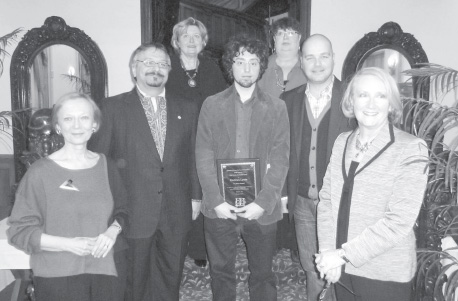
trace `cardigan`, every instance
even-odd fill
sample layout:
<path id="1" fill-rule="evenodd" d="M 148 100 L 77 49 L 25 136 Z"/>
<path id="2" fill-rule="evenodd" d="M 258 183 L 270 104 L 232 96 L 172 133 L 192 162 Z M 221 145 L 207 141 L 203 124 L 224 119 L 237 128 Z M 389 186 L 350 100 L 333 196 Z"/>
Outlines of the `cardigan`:
<path id="1" fill-rule="evenodd" d="M 278 80 L 280 84 L 284 84 L 283 77 L 283 73 L 281 68 L 277 65 L 276 60 L 276 54 L 271 55 L 268 60 L 268 64 L 267 68 L 261 78 L 258 82 L 260 89 L 269 94 L 275 97 L 280 97 L 282 93 L 293 89 L 305 84 L 307 80 L 303 71 L 301 68 L 299 56 L 301 55 L 298 52 L 298 60 L 295 66 L 291 70 L 287 76 L 288 80 L 286 83 L 284 91 L 282 87 L 277 84 Z"/>
<path id="2" fill-rule="evenodd" d="M 427 182 L 427 172 L 428 152 L 425 141 L 396 128 L 393 129 L 394 141 L 378 158 L 371 162 L 372 158 L 390 142 L 389 126 L 387 124 L 374 140 L 357 168 L 353 188 L 348 230 L 348 241 L 342 246 L 350 263 L 347 263 L 345 269 L 348 274 L 384 281 L 409 282 L 414 276 L 416 269 L 416 246 L 413 228 L 421 206 Z M 336 140 L 319 197 L 317 225 L 320 250 L 335 249 L 338 212 L 341 193 L 343 184 L 342 159 L 347 138 L 349 138 L 345 162 L 346 173 L 356 152 L 355 146 L 357 130 L 350 132 L 342 133 Z"/>
<path id="3" fill-rule="evenodd" d="M 123 228 L 126 224 L 127 212 L 125 208 L 125 201 L 121 204 L 115 204 L 110 188 L 114 188 L 113 193 L 124 193 L 114 186 L 122 187 L 119 175 L 112 174 L 110 182 L 107 162 L 104 155 L 101 155 L 95 166 L 85 169 L 69 169 L 62 167 L 47 157 L 40 159 L 31 166 L 21 181 L 16 196 L 15 204 L 11 215 L 8 221 L 10 227 L 7 231 L 9 243 L 31 255 L 30 263 L 35 275 L 42 277 L 61 277 L 82 274 L 97 274 L 116 275 L 112 249 L 105 258 L 95 258 L 91 256 L 79 256 L 70 252 L 57 252 L 45 251 L 41 249 L 41 236 L 44 232 L 49 235 L 72 238 L 77 237 L 95 237 L 104 232 L 115 218 Z"/>

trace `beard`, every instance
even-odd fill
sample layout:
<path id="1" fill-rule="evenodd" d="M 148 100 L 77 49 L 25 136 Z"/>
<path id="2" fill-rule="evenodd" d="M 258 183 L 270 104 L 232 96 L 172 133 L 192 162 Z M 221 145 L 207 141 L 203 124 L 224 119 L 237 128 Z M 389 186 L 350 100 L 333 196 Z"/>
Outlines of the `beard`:
<path id="1" fill-rule="evenodd" d="M 146 84 L 151 87 L 161 87 L 164 81 L 164 76 L 162 73 L 155 71 L 150 72 L 146 73 Z"/>
<path id="2" fill-rule="evenodd" d="M 257 82 L 251 79 L 245 78 L 247 79 L 241 78 L 243 79 L 234 79 L 239 85 L 245 88 L 249 88 Z"/>

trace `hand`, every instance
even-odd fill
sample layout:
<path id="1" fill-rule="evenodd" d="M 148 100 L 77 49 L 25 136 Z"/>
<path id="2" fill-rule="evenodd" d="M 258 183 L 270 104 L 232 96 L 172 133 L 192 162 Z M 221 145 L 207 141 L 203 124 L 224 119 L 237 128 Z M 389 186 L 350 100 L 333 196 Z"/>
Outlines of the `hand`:
<path id="1" fill-rule="evenodd" d="M 315 261 L 317 268 L 320 273 L 320 278 L 324 278 L 327 273 L 331 270 L 337 268 L 339 268 L 346 263 L 344 259 L 339 256 L 338 250 L 334 249 L 335 250 L 327 250 L 315 255 Z"/>
<path id="2" fill-rule="evenodd" d="M 229 218 L 235 220 L 237 219 L 237 214 L 236 216 L 235 212 L 238 208 L 235 207 L 231 205 L 226 202 L 223 203 L 215 207 L 214 209 L 219 219 L 220 218 L 225 219 Z"/>
<path id="3" fill-rule="evenodd" d="M 333 269 L 332 269 L 327 272 L 325 277 L 326 281 L 333 283 L 334 283 L 338 282 L 341 276 L 342 267 L 338 267 Z"/>
<path id="4" fill-rule="evenodd" d="M 66 251 L 70 252 L 79 256 L 85 256 L 91 254 L 91 253 L 96 242 L 96 238 L 82 237 L 76 237 L 74 238 L 70 238 L 66 239 L 65 250 Z"/>
<path id="5" fill-rule="evenodd" d="M 200 213 L 201 207 L 201 201 L 192 201 L 192 220 L 196 220 L 198 217 Z"/>
<path id="6" fill-rule="evenodd" d="M 236 208 L 235 213 L 236 211 L 237 216 L 245 218 L 249 220 L 256 220 L 260 217 L 262 216 L 265 211 L 264 209 L 257 204 L 253 202 L 248 205 L 245 206 L 240 208 Z"/>
<path id="7" fill-rule="evenodd" d="M 96 241 L 93 249 L 91 253 L 95 258 L 105 257 L 112 248 L 113 247 L 115 242 L 116 242 L 117 235 L 119 234 L 118 229 L 115 227 L 110 226 L 105 232 L 96 237 Z"/>
<path id="8" fill-rule="evenodd" d="M 282 213 L 285 214 L 283 213 L 287 213 L 289 212 L 288 209 L 287 204 L 288 206 L 288 198 L 286 195 L 285 197 L 281 197 L 281 203 Z"/>

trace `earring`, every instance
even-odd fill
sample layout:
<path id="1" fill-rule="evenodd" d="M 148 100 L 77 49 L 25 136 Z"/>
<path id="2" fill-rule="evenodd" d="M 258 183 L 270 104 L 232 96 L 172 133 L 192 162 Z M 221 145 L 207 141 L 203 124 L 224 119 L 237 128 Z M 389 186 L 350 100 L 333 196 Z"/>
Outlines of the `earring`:
<path id="1" fill-rule="evenodd" d="M 94 128 L 92 128 L 92 133 L 95 133 L 96 129 Z"/>
<path id="2" fill-rule="evenodd" d="M 59 136 L 61 133 L 62 132 L 58 129 L 56 129 L 56 132 Z"/>

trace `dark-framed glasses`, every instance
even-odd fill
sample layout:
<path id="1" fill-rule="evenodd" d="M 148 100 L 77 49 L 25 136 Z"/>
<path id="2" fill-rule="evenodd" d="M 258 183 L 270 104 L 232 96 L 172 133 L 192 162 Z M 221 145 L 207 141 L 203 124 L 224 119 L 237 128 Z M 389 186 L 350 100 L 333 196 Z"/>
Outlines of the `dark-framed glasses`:
<path id="1" fill-rule="evenodd" d="M 280 30 L 274 35 L 277 37 L 283 37 L 287 36 L 289 37 L 293 37 L 299 34 L 298 33 L 297 31 L 290 31 L 292 30 L 284 31 Z"/>
<path id="2" fill-rule="evenodd" d="M 146 60 L 137 60 L 135 61 L 140 62 L 144 64 L 145 66 L 150 67 L 159 67 L 161 69 L 165 69 L 169 68 L 170 65 L 168 63 L 164 62 L 156 62 L 152 60 L 148 60 L 148 59 Z"/>
<path id="3" fill-rule="evenodd" d="M 246 61 L 241 59 L 237 59 L 232 62 L 238 67 L 246 67 L 244 66 L 248 65 L 253 68 L 259 67 L 260 63 L 260 61 L 255 59 L 248 61 Z"/>

